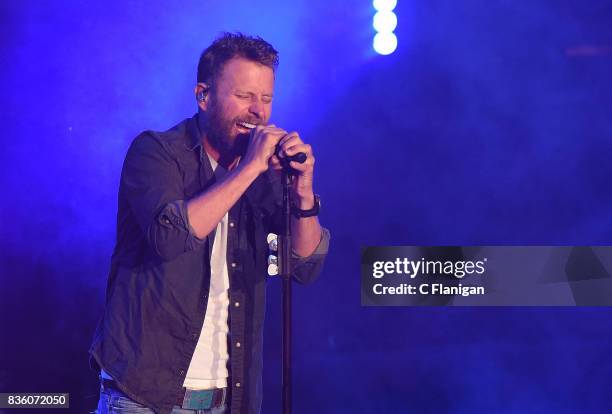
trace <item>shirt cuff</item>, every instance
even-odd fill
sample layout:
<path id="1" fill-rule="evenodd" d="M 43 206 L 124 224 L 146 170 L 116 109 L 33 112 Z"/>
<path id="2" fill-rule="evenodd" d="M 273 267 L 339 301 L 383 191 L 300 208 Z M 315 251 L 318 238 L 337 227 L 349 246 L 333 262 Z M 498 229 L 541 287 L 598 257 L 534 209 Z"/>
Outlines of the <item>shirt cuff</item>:
<path id="1" fill-rule="evenodd" d="M 187 242 L 193 248 L 205 242 L 207 237 L 201 239 L 196 236 L 195 231 L 189 222 L 186 203 L 185 200 L 177 200 L 170 203 L 169 202 L 164 211 L 168 217 L 169 214 L 173 223 L 182 230 L 188 232 L 189 236 Z"/>
<path id="2" fill-rule="evenodd" d="M 310 256 L 303 257 L 298 255 L 292 248 L 292 259 L 300 261 L 306 261 L 314 256 L 321 255 L 326 255 L 328 251 L 330 238 L 330 233 L 328 229 L 321 227 L 321 238 L 316 248 Z"/>

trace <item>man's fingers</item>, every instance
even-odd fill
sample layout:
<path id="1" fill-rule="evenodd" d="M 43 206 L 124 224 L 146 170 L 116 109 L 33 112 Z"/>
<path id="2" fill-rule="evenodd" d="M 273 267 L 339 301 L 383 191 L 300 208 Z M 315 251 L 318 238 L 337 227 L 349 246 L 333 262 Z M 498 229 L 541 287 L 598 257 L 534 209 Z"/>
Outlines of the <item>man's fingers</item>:
<path id="1" fill-rule="evenodd" d="M 255 137 L 253 138 L 261 140 L 265 142 L 269 145 L 277 145 L 281 138 L 286 134 L 285 131 L 279 128 L 264 128 L 256 133 Z"/>
<path id="2" fill-rule="evenodd" d="M 289 157 L 301 152 L 305 154 L 308 158 L 312 158 L 312 149 L 310 145 L 301 143 L 302 144 L 297 144 L 293 145 L 289 142 L 281 147 L 281 153 L 285 156 L 289 156 Z"/>
<path id="3" fill-rule="evenodd" d="M 276 155 L 272 155 L 269 159 L 269 165 L 273 170 L 277 170 L 278 171 L 282 170 L 282 165 L 279 159 Z"/>
<path id="4" fill-rule="evenodd" d="M 285 150 L 294 145 L 302 143 L 302 142 L 297 132 L 293 131 L 295 132 L 286 133 L 277 144 L 281 150 L 279 152 L 284 159 L 285 155 L 286 155 Z"/>
<path id="5" fill-rule="evenodd" d="M 294 131 L 289 133 L 288 133 L 280 140 L 279 145 L 282 146 L 288 144 L 286 143 L 291 143 L 295 144 L 302 143 L 302 141 L 298 133 Z"/>
<path id="6" fill-rule="evenodd" d="M 287 133 L 284 129 L 273 126 L 264 126 L 266 127 L 262 127 L 260 131 L 261 131 L 264 133 L 276 134 L 280 134 L 282 136 L 286 135 Z"/>
<path id="7" fill-rule="evenodd" d="M 290 161 L 289 165 L 294 169 L 301 173 L 305 173 L 313 170 L 313 168 L 312 164 L 303 163 L 299 163 L 296 161 Z"/>

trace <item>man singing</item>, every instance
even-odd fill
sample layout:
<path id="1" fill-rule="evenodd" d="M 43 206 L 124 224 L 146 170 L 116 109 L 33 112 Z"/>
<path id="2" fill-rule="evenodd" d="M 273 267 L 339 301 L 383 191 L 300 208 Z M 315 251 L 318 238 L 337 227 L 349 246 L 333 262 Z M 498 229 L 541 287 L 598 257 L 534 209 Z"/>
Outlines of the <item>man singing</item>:
<path id="1" fill-rule="evenodd" d="M 314 157 L 311 146 L 304 143 L 299 135 L 268 123 L 271 114 L 275 71 L 278 64 L 278 52 L 261 38 L 226 33 L 213 42 L 200 56 L 195 91 L 198 113 L 165 132 L 145 131 L 132 142 L 124 162 L 119 190 L 116 244 L 112 258 L 106 294 L 106 305 L 90 350 L 93 364 L 99 369 L 102 383 L 97 413 L 259 413 L 262 399 L 262 343 L 268 251 L 267 234 L 280 232 L 283 221 L 280 180 L 281 160 L 301 152 L 306 155 L 305 163 L 289 162 L 295 173 L 292 183 L 292 277 L 303 284 L 314 280 L 320 272 L 329 245 L 329 232 L 318 224 L 319 198 L 313 192 Z"/>

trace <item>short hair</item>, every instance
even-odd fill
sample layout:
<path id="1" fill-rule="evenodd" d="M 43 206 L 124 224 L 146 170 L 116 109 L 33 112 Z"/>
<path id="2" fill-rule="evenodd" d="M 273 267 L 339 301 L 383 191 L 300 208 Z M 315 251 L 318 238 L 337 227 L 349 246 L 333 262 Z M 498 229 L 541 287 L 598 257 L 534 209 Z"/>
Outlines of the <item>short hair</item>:
<path id="1" fill-rule="evenodd" d="M 241 57 L 259 63 L 268 67 L 275 71 L 279 64 L 278 52 L 267 42 L 260 37 L 256 37 L 245 35 L 241 33 L 232 33 L 224 32 L 207 48 L 201 54 L 198 65 L 197 76 L 197 82 L 211 83 L 216 80 L 221 73 L 225 63 L 235 57 Z"/>

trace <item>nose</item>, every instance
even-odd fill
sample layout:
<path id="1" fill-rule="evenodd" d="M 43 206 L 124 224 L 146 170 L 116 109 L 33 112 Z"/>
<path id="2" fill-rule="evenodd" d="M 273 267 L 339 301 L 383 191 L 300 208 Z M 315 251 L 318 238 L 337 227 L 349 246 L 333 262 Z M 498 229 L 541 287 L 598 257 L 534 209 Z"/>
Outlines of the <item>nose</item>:
<path id="1" fill-rule="evenodd" d="M 254 97 L 251 101 L 250 107 L 249 108 L 249 112 L 253 115 L 257 117 L 259 119 L 265 119 L 265 106 L 261 99 L 257 98 L 259 97 Z"/>

